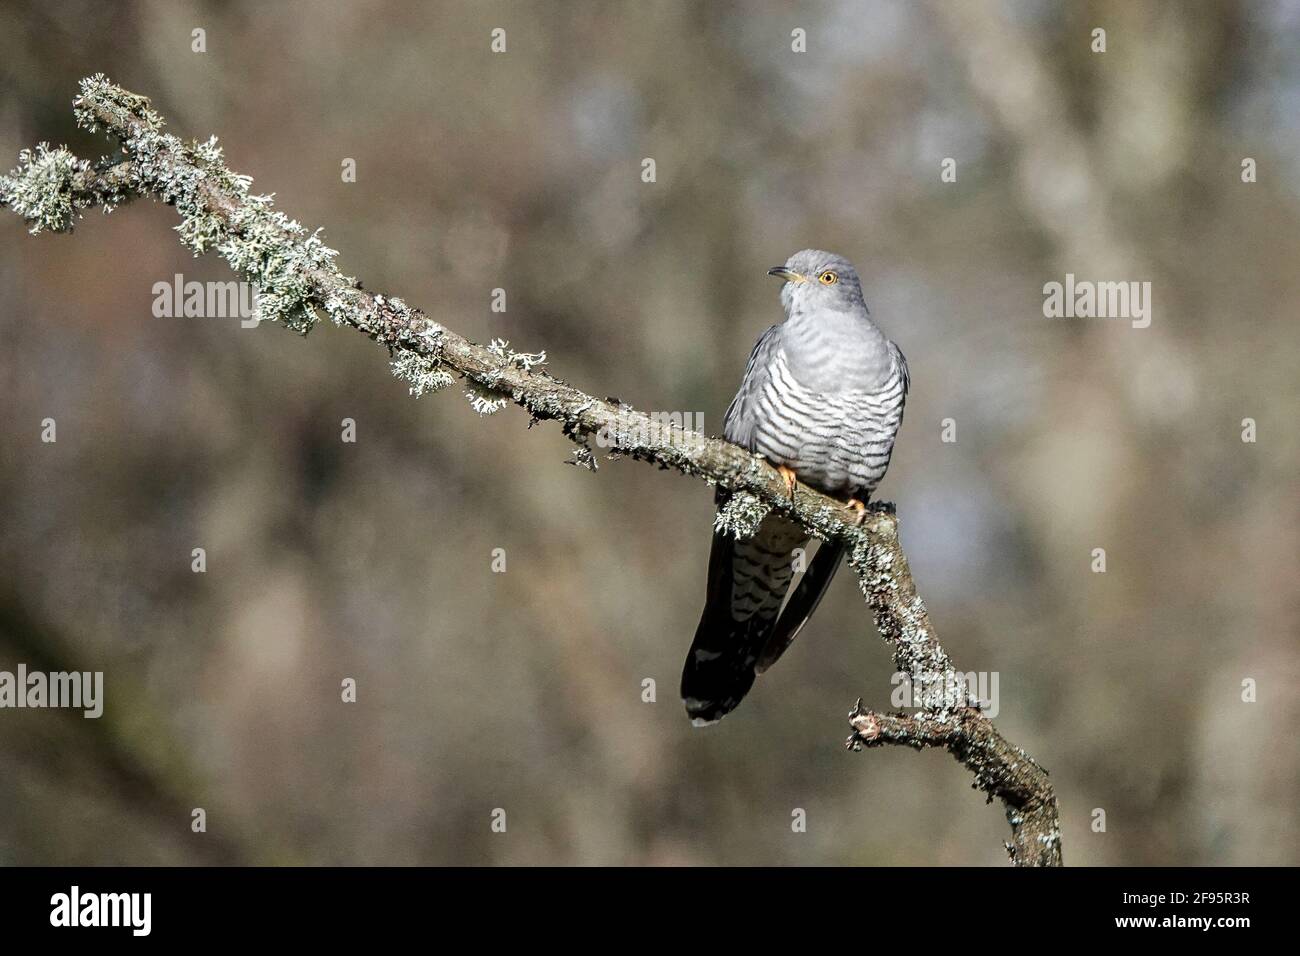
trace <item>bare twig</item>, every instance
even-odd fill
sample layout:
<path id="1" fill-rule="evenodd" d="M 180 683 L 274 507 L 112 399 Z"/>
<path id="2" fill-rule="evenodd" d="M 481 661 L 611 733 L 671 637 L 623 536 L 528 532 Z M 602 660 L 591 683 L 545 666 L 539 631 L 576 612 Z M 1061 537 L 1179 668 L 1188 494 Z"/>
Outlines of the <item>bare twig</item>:
<path id="1" fill-rule="evenodd" d="M 938 641 L 898 540 L 898 522 L 891 506 L 875 506 L 861 523 L 853 509 L 800 483 L 791 497 L 782 478 L 764 459 L 725 441 L 678 429 L 614 400 L 599 400 L 535 368 L 545 356 L 510 352 L 505 343 L 475 344 L 396 298 L 369 292 L 334 266 L 336 253 L 296 222 L 273 210 L 272 198 L 250 193 L 251 180 L 227 170 L 215 140 L 186 143 L 162 131 L 163 121 L 147 100 L 96 76 L 84 80 L 73 108 L 82 127 L 105 130 L 119 140 L 124 156 L 92 165 L 61 149 L 24 153 L 17 170 L 0 180 L 0 202 L 27 218 L 33 230 L 69 231 L 83 210 L 97 206 L 109 209 L 134 196 L 151 196 L 174 206 L 181 217 L 180 238 L 196 255 L 214 249 L 258 289 L 259 315 L 305 333 L 325 314 L 336 324 L 354 328 L 388 347 L 396 373 L 409 380 L 415 395 L 445 387 L 459 374 L 475 409 L 489 414 L 508 401 L 520 405 L 536 420 L 556 420 L 579 447 L 579 462 L 593 461 L 589 441 L 598 434 L 611 453 L 649 461 L 753 497 L 759 506 L 784 511 L 821 539 L 844 541 L 877 626 L 901 671 L 934 676 L 915 716 L 875 715 L 854 708 L 852 743 L 870 746 L 892 743 L 946 747 L 974 773 L 976 786 L 1005 803 L 1013 834 L 1011 860 L 1019 865 L 1058 865 L 1061 861 L 1055 796 L 1044 772 L 971 707 L 959 674 Z"/>

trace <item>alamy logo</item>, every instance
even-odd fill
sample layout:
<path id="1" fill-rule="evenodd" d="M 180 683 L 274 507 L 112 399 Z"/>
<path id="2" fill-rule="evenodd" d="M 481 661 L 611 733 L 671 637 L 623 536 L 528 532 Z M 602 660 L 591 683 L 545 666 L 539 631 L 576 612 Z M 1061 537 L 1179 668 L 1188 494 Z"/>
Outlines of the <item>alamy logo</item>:
<path id="1" fill-rule="evenodd" d="M 650 422 L 639 424 L 627 430 L 618 430 L 605 425 L 596 434 L 596 444 L 602 448 L 642 446 L 657 441 L 670 446 L 677 445 L 688 432 L 703 432 L 703 414 L 698 412 L 657 411 L 647 413 Z"/>
<path id="2" fill-rule="evenodd" d="M 56 893 L 51 898 L 50 925 L 56 927 L 131 927 L 134 936 L 148 936 L 151 931 L 151 893 L 82 893 L 77 885 L 73 885 L 68 893 Z"/>
<path id="3" fill-rule="evenodd" d="M 918 671 L 913 673 L 897 672 L 890 679 L 895 688 L 891 695 L 891 705 L 897 708 L 945 709 L 954 706 L 974 704 L 990 719 L 996 718 L 1000 710 L 999 697 L 1000 672 L 928 672 Z"/>
<path id="4" fill-rule="evenodd" d="M 83 718 L 99 718 L 103 712 L 103 672 L 54 672 L 28 671 L 25 664 L 19 663 L 16 672 L 0 671 L 0 708 L 60 708 L 83 709 Z"/>
<path id="5" fill-rule="evenodd" d="M 1064 283 L 1053 281 L 1043 285 L 1043 315 L 1049 318 L 1113 318 L 1130 319 L 1133 328 L 1146 328 L 1151 324 L 1152 312 L 1151 281 L 1102 281 L 1076 280 L 1073 273 L 1067 273 Z"/>
<path id="6" fill-rule="evenodd" d="M 239 318 L 241 327 L 254 328 L 261 321 L 258 306 L 258 292 L 251 283 L 231 281 L 186 282 L 182 274 L 175 274 L 172 282 L 160 281 L 153 285 L 154 302 L 152 310 L 154 317 Z"/>

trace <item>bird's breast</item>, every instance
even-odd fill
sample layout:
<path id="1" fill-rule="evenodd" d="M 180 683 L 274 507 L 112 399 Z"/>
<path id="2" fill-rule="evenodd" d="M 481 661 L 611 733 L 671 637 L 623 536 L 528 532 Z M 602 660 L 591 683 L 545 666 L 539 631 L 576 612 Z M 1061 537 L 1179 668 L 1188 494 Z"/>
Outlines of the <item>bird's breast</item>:
<path id="1" fill-rule="evenodd" d="M 770 461 L 793 469 L 802 481 L 831 495 L 858 497 L 875 489 L 887 467 L 902 414 L 901 375 L 898 382 L 832 391 L 805 385 L 796 374 L 783 349 L 776 356 L 758 398 L 758 413 L 754 436 L 754 449 Z"/>

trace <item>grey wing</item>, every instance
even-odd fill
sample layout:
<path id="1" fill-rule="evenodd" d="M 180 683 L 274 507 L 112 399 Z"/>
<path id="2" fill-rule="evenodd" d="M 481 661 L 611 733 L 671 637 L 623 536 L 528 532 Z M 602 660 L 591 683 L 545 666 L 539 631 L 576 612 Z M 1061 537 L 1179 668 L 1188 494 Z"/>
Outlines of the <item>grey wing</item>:
<path id="1" fill-rule="evenodd" d="M 902 384 L 902 397 L 904 405 L 910 386 L 910 371 L 905 357 L 901 350 L 896 344 L 891 341 L 890 347 L 896 359 L 901 376 Z"/>
<path id="2" fill-rule="evenodd" d="M 758 418 L 758 400 L 769 375 L 772 363 L 780 343 L 780 331 L 782 327 L 779 323 L 767 329 L 760 337 L 750 355 L 740 387 L 728 408 L 724 418 L 724 436 L 727 440 L 753 450 L 755 445 L 755 428 Z"/>
<path id="3" fill-rule="evenodd" d="M 818 606 L 838 568 L 844 553 L 844 544 L 838 543 L 822 542 L 797 587 L 782 611 L 774 627 L 765 642 L 755 666 L 756 673 L 761 674 L 771 667 L 793 642 Z"/>

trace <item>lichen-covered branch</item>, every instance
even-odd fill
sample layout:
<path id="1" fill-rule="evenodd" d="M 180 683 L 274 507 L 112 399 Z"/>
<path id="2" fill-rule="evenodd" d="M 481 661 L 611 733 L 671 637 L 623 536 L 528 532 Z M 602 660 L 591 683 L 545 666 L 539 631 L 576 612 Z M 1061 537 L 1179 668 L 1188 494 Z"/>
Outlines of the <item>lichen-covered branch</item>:
<path id="1" fill-rule="evenodd" d="M 937 639 L 926 608 L 915 587 L 905 553 L 898 540 L 898 524 L 890 510 L 876 510 L 863 525 L 864 535 L 855 541 L 850 559 L 881 635 L 891 646 L 897 672 L 922 679 L 912 682 L 912 703 L 921 709 L 913 716 L 862 711 L 860 699 L 850 715 L 849 749 L 890 744 L 916 747 L 943 746 L 975 775 L 974 786 L 1003 801 L 1012 830 L 1012 841 L 1006 844 L 1012 862 L 1018 865 L 1057 866 L 1062 862 L 1057 804 L 1048 775 L 1024 751 L 1005 740 L 980 710 L 978 701 L 969 698 L 966 677 L 958 671 Z"/>
<path id="2" fill-rule="evenodd" d="M 1020 865 L 1060 866 L 1061 850 L 1056 804 L 1046 771 L 1022 750 L 1010 745 L 998 734 L 991 721 L 976 708 L 965 707 L 935 712 L 921 711 L 915 714 L 881 713 L 864 710 L 860 699 L 848 717 L 853 730 L 846 745 L 850 750 L 887 745 L 901 745 L 920 750 L 930 747 L 944 747 L 975 776 L 974 786 L 986 792 L 990 803 L 994 797 L 1003 800 L 1013 839 L 1005 845 L 1013 863 Z"/>
<path id="3" fill-rule="evenodd" d="M 190 143 L 163 132 L 164 123 L 145 97 L 123 90 L 101 75 L 84 79 L 73 109 L 81 127 L 105 130 L 118 141 L 123 155 L 92 164 L 44 145 L 21 154 L 18 168 L 0 180 L 0 202 L 26 218 L 32 231 L 69 231 L 84 211 L 96 207 L 109 211 L 132 197 L 153 197 L 177 208 L 181 241 L 197 255 L 214 250 L 257 289 L 258 319 L 277 321 L 305 335 L 324 315 L 337 325 L 352 327 L 389 348 L 394 373 L 408 381 L 415 396 L 449 387 L 459 375 L 474 410 L 487 415 L 513 401 L 537 420 L 556 420 L 576 446 L 576 463 L 596 467 L 590 439 L 598 435 L 610 454 L 649 461 L 739 493 L 738 504 L 720 519 L 731 532 L 743 534 L 770 508 L 785 512 L 822 539 L 844 541 L 880 633 L 891 646 L 899 671 L 937 675 L 913 717 L 873 717 L 854 710 L 855 741 L 870 746 L 886 743 L 947 747 L 975 774 L 975 785 L 1006 804 L 1013 831 L 1012 860 L 1019 865 L 1061 863 L 1055 800 L 1045 774 L 971 706 L 955 668 L 937 639 L 899 543 L 897 519 L 890 506 L 875 506 L 862 520 L 855 510 L 800 483 L 791 497 L 780 474 L 763 459 L 733 444 L 678 428 L 613 399 L 597 399 L 540 370 L 546 355 L 512 351 L 505 342 L 475 344 L 397 298 L 370 292 L 334 265 L 337 253 L 297 222 L 273 209 L 273 197 L 250 192 L 251 179 L 226 168 L 216 138 Z M 868 733 L 867 717 L 897 732 Z"/>

